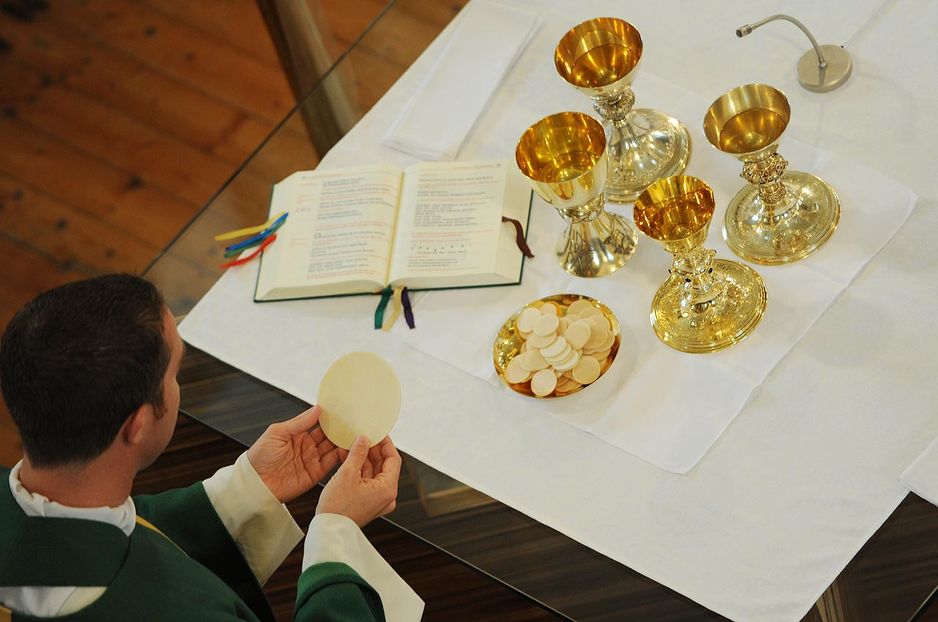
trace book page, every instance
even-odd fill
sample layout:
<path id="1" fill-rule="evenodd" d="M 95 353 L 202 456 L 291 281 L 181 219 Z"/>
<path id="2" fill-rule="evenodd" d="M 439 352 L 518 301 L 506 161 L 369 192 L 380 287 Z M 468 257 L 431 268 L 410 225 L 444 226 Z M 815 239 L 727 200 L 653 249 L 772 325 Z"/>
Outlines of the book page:
<path id="1" fill-rule="evenodd" d="M 401 194 L 400 209 L 389 281 L 432 278 L 495 273 L 500 233 L 502 206 L 505 193 L 507 161 L 427 163 L 414 166 L 406 170 Z"/>
<path id="2" fill-rule="evenodd" d="M 271 248 L 279 247 L 276 259 L 276 281 L 278 287 L 368 280 L 383 285 L 387 276 L 401 179 L 401 171 L 384 165 L 332 171 L 316 171 L 296 173 L 276 187 L 272 203 L 272 211 L 289 210 L 289 216 L 279 235 L 283 240 Z M 280 198 L 281 185 L 288 191 Z"/>

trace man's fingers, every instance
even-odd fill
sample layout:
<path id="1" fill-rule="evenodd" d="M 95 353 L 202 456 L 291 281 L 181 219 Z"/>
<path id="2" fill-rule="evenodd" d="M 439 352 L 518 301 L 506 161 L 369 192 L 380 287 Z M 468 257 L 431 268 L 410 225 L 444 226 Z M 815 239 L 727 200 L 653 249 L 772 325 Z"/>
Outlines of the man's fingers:
<path id="1" fill-rule="evenodd" d="M 369 450 L 369 461 L 372 467 L 372 473 L 376 474 L 381 472 L 383 460 L 380 447 L 376 445 Z"/>
<path id="2" fill-rule="evenodd" d="M 388 473 L 394 475 L 395 477 L 399 476 L 400 471 L 402 464 L 402 458 L 391 441 L 390 437 L 385 437 L 378 446 L 380 449 L 383 460 L 381 468 L 381 473 Z"/>
<path id="3" fill-rule="evenodd" d="M 336 445 L 326 438 L 324 438 L 321 440 L 316 442 L 315 446 L 320 455 L 323 455 L 337 449 Z"/>
<path id="4" fill-rule="evenodd" d="M 310 430 L 314 427 L 319 420 L 321 412 L 321 408 L 317 405 L 305 411 L 299 415 L 285 422 L 289 435 L 294 436 Z"/>
<path id="5" fill-rule="evenodd" d="M 382 464 L 380 473 L 394 478 L 395 482 L 399 477 L 402 464 L 402 459 L 398 454 L 385 458 Z"/>
<path id="6" fill-rule="evenodd" d="M 356 439 L 348 453 L 344 463 L 340 470 L 353 471 L 360 474 L 367 459 L 369 443 L 368 439 L 363 435 L 359 435 Z"/>
<path id="7" fill-rule="evenodd" d="M 400 460 L 400 455 L 394 445 L 389 436 L 386 436 L 377 447 L 379 447 L 383 458 L 396 457 Z"/>
<path id="8" fill-rule="evenodd" d="M 319 461 L 320 467 L 325 471 L 331 470 L 340 461 L 339 450 L 334 447 L 331 450 L 321 455 Z"/>
<path id="9" fill-rule="evenodd" d="M 327 438 L 324 432 L 321 427 L 316 427 L 316 428 L 308 432 L 311 438 L 317 445 L 323 442 Z"/>

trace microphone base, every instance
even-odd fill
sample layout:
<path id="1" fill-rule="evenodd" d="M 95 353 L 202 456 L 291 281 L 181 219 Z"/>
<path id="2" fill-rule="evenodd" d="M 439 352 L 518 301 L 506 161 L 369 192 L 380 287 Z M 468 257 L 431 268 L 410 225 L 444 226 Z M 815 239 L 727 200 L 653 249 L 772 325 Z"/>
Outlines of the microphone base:
<path id="1" fill-rule="evenodd" d="M 812 92 L 826 92 L 836 89 L 846 82 L 852 72 L 852 62 L 849 53 L 841 47 L 836 45 L 823 45 L 819 47 L 827 62 L 827 68 L 819 69 L 817 55 L 813 48 L 807 51 L 800 59 L 797 65 L 798 80 L 802 87 Z"/>

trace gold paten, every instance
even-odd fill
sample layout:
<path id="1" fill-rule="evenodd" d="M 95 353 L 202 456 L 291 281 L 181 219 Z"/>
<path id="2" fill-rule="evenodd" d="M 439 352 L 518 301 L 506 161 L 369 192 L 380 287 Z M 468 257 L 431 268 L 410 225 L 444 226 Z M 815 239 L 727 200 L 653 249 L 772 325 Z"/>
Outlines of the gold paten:
<path id="1" fill-rule="evenodd" d="M 625 264 L 635 251 L 637 236 L 624 217 L 605 212 L 603 190 L 607 172 L 606 144 L 602 126 L 586 114 L 575 112 L 561 112 L 544 118 L 527 129 L 518 142 L 516 150 L 516 163 L 539 196 L 555 207 L 568 226 L 556 246 L 555 253 L 560 264 L 566 272 L 579 277 L 602 277 L 613 273 Z"/>
<path id="2" fill-rule="evenodd" d="M 605 193 L 608 200 L 619 203 L 631 202 L 655 179 L 681 173 L 686 168 L 691 152 L 690 136 L 685 126 L 672 117 L 652 109 L 632 109 L 635 97 L 631 89 L 643 51 L 643 44 L 639 32 L 629 23 L 617 18 L 604 17 L 588 20 L 568 31 L 557 45 L 554 58 L 556 68 L 561 77 L 593 100 L 596 112 L 604 119 L 610 164 Z"/>
<path id="3" fill-rule="evenodd" d="M 766 291 L 761 277 L 752 269 L 738 262 L 714 258 L 716 251 L 703 248 L 715 206 L 713 191 L 705 182 L 691 176 L 673 176 L 655 182 L 637 198 L 634 208 L 634 219 L 637 227 L 646 235 L 660 242 L 674 257 L 669 277 L 656 293 L 651 306 L 651 322 L 656 335 L 668 346 L 688 353 L 705 353 L 723 349 L 740 341 L 750 334 L 764 315 L 766 304 Z"/>
<path id="4" fill-rule="evenodd" d="M 762 84 L 750 84 L 733 89 L 716 100 L 707 111 L 704 121 L 704 132 L 710 143 L 720 151 L 733 155 L 743 162 L 742 178 L 749 182 L 731 201 L 725 214 L 723 236 L 734 253 L 747 260 L 766 265 L 789 263 L 811 255 L 829 239 L 838 225 L 840 214 L 840 202 L 832 187 L 815 176 L 803 172 L 785 171 L 788 163 L 777 151 L 778 141 L 790 121 L 790 107 L 786 96 L 773 87 Z"/>
<path id="5" fill-rule="evenodd" d="M 587 296 L 574 294 L 559 294 L 542 298 L 532 302 L 519 309 L 504 322 L 496 337 L 493 348 L 493 361 L 497 374 L 509 388 L 524 395 L 537 397 L 530 388 L 530 381 L 516 384 L 509 383 L 505 377 L 505 371 L 509 363 L 520 351 L 521 346 L 525 341 L 516 327 L 516 322 L 522 311 L 529 307 L 540 309 L 545 304 L 553 304 L 558 307 L 557 316 L 564 317 L 569 306 L 579 300 L 586 300 L 601 311 L 608 321 L 615 339 L 606 362 L 600 369 L 599 379 L 605 374 L 615 360 L 621 344 L 621 330 L 617 319 L 611 310 L 603 303 Z M 567 393 L 559 394 L 555 391 L 541 399 L 561 397 L 575 393 L 594 384 L 582 385 Z"/>

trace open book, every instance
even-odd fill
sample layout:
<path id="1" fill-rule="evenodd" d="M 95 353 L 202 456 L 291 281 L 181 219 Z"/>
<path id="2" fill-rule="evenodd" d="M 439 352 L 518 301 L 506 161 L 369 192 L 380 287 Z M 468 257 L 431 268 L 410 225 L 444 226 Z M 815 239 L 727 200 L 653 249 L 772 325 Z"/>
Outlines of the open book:
<path id="1" fill-rule="evenodd" d="M 521 222 L 526 232 L 532 197 L 530 187 L 509 161 L 435 162 L 417 164 L 403 171 L 384 165 L 295 173 L 273 187 L 270 214 L 288 210 L 289 216 L 277 233 L 278 240 L 263 252 L 254 300 L 265 301 L 381 292 L 387 286 L 430 289 L 520 284 L 524 257 L 517 245 L 515 227 L 502 221 L 503 215 Z"/>

